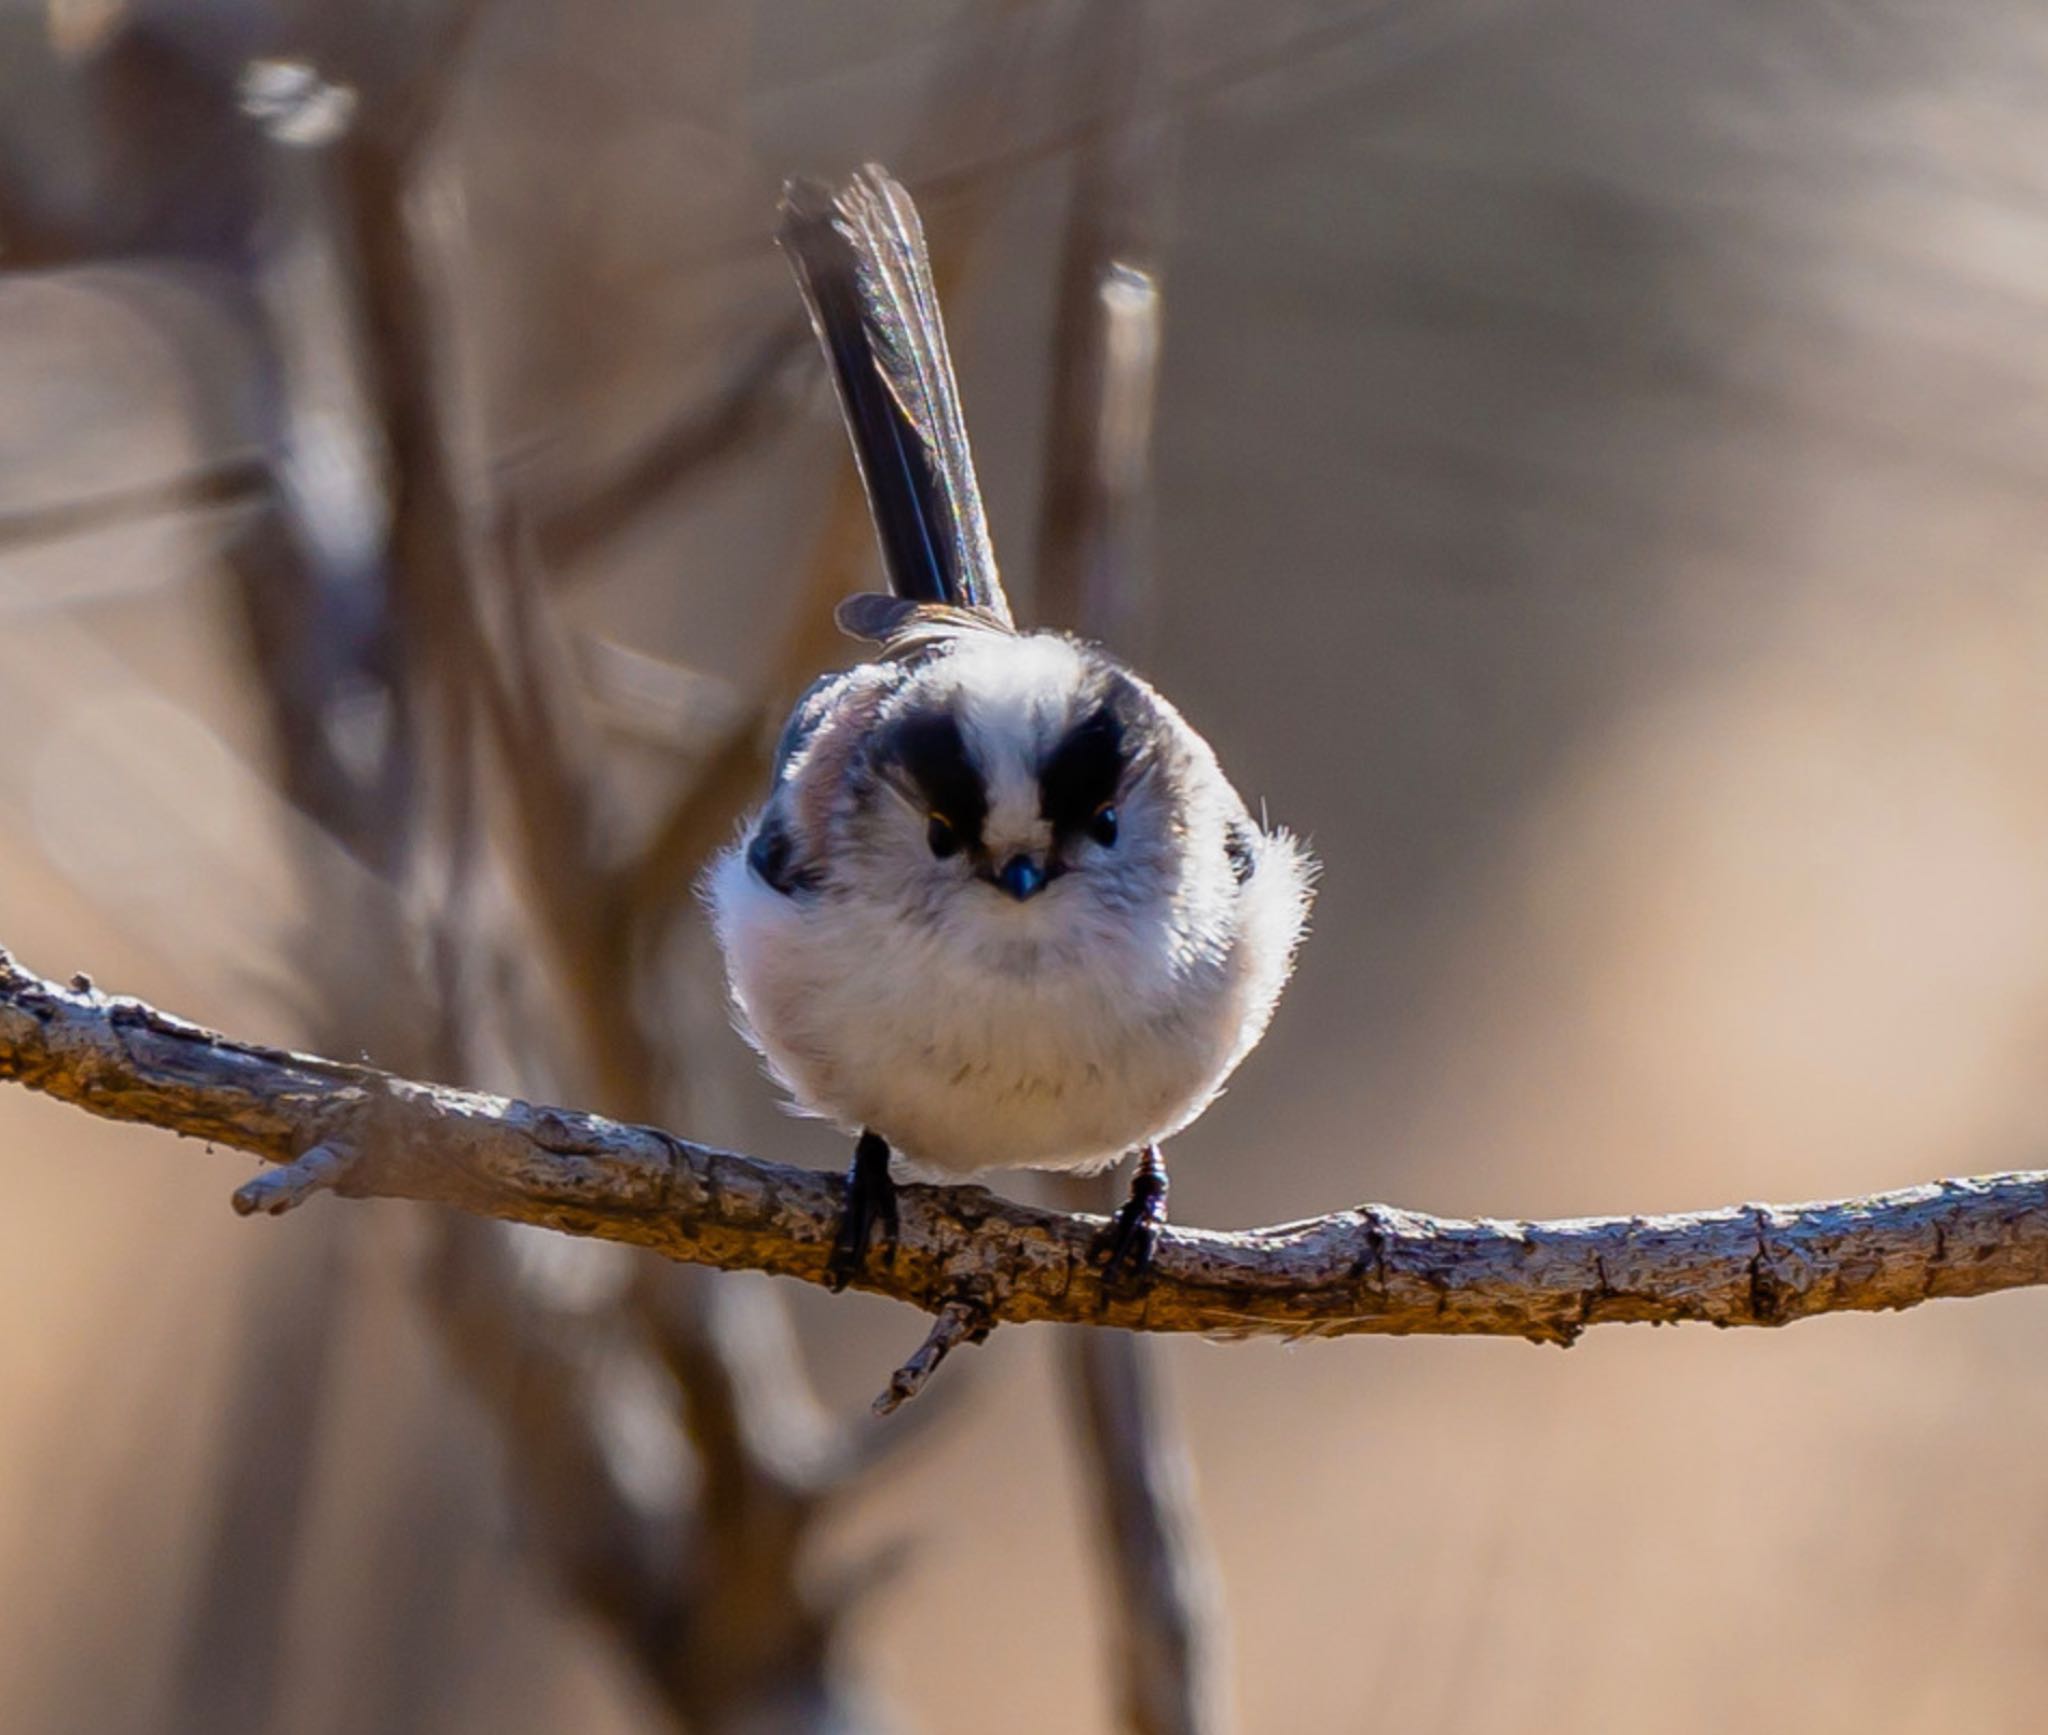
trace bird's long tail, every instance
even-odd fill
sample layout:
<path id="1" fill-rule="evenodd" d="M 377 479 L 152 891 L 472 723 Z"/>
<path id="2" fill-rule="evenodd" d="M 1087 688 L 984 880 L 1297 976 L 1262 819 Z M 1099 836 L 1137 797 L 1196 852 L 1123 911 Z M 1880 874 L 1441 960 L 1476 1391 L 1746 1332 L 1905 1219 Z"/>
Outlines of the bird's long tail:
<path id="1" fill-rule="evenodd" d="M 814 182 L 792 181 L 785 190 L 779 240 L 789 259 L 831 369 L 895 595 L 907 602 L 968 610 L 1003 628 L 1012 624 L 990 541 L 919 219 L 909 195 L 885 170 L 869 164 L 837 192 Z"/>

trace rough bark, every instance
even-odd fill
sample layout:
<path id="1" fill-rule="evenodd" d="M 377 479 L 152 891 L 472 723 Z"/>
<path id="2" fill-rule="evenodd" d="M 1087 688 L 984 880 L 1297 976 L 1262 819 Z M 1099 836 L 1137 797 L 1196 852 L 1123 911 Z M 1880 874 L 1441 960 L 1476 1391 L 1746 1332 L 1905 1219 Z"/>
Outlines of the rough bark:
<path id="1" fill-rule="evenodd" d="M 1894 1309 L 2048 1282 L 2048 1172 L 2029 1171 L 1934 1183 L 1869 1197 L 1793 1206 L 1743 1205 L 1684 1215 L 1521 1221 L 1447 1219 L 1375 1204 L 1289 1225 L 1229 1233 L 1174 1228 L 1163 1235 L 1151 1282 L 1140 1292 L 1104 1291 L 1093 1250 L 1103 1219 L 1016 1205 L 975 1186 L 902 1188 L 900 1244 L 892 1263 L 874 1255 L 855 1286 L 932 1311 L 967 1309 L 985 1323 L 1051 1321 L 1221 1335 L 1492 1334 L 1567 1345 L 1590 1325 L 1627 1322 L 1779 1325 L 1824 1313 Z M 235 1201 L 244 1212 L 285 1208 L 315 1191 L 421 1200 L 496 1218 L 646 1247 L 683 1262 L 822 1281 L 844 1194 L 839 1178 L 742 1156 L 594 1115 L 406 1080 L 371 1069 L 232 1040 L 133 1001 L 45 981 L 0 952 L 0 1075 L 107 1118 L 152 1125 L 288 1165 L 245 1184 Z"/>

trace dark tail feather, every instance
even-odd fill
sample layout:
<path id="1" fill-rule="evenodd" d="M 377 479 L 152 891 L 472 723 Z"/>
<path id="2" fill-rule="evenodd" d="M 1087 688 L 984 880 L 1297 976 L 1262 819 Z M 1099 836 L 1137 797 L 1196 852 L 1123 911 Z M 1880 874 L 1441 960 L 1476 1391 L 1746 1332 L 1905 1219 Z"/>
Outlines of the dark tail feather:
<path id="1" fill-rule="evenodd" d="M 902 598 L 975 611 L 1004 626 L 1012 624 L 988 534 L 918 216 L 908 194 L 883 170 L 870 164 L 837 193 L 813 182 L 792 181 L 785 189 L 780 237 L 830 365 L 895 594 Z"/>

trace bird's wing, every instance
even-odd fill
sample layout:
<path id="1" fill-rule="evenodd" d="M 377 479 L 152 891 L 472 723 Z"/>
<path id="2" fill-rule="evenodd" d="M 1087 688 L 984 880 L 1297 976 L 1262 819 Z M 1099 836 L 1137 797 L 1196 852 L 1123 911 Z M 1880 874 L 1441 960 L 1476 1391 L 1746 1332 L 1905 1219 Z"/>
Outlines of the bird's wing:
<path id="1" fill-rule="evenodd" d="M 832 372 L 895 594 L 908 601 L 972 611 L 1000 629 L 1013 626 L 990 541 L 918 214 L 907 192 L 882 169 L 869 164 L 836 193 L 816 182 L 792 181 L 785 189 L 780 236 Z"/>

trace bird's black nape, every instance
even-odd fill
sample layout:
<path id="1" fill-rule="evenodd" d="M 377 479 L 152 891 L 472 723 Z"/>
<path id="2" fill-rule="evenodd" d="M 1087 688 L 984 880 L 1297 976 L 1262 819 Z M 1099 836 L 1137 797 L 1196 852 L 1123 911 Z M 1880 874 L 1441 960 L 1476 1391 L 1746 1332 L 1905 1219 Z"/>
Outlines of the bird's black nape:
<path id="1" fill-rule="evenodd" d="M 908 601 L 970 610 L 1004 627 L 1011 618 L 998 578 L 917 212 L 907 193 L 884 171 L 870 165 L 837 192 L 813 182 L 792 181 L 785 190 L 780 236 L 828 361 L 871 508 L 893 592 Z"/>

